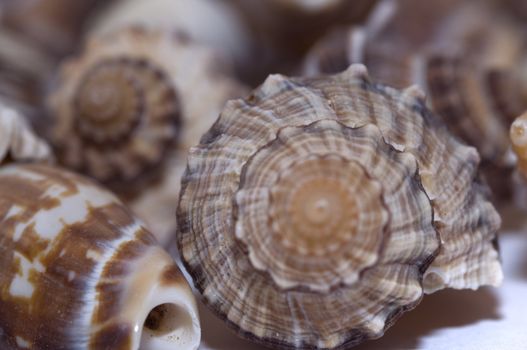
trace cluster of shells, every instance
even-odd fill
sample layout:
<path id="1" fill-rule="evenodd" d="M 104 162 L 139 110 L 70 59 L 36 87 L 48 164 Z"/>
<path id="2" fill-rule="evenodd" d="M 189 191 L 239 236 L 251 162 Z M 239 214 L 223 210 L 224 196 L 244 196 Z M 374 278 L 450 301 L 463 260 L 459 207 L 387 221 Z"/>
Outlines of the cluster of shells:
<path id="1" fill-rule="evenodd" d="M 198 349 L 202 333 L 195 296 L 241 337 L 275 349 L 344 349 L 381 336 L 399 317 L 419 304 L 423 296 L 446 288 L 467 289 L 500 285 L 503 278 L 497 236 L 502 221 L 498 210 L 503 204 L 527 202 L 521 190 L 527 193 L 527 66 L 527 12 L 523 1 L 419 0 L 297 0 L 153 1 L 126 0 L 118 2 L 41 0 L 0 3 L 0 311 L 0 349 Z"/>

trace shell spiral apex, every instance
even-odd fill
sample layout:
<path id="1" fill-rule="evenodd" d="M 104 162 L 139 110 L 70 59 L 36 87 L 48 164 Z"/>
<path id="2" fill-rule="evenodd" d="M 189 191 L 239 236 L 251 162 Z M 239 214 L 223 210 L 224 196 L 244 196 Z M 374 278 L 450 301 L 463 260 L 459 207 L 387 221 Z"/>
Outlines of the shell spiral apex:
<path id="1" fill-rule="evenodd" d="M 497 285 L 501 280 L 501 269 L 495 243 L 500 217 L 487 199 L 485 186 L 476 181 L 479 156 L 475 149 L 459 143 L 424 105 L 423 94 L 416 86 L 400 91 L 370 82 L 364 65 L 354 65 L 341 74 L 317 78 L 289 78 L 279 75 L 270 76 L 248 99 L 230 101 L 212 128 L 190 152 L 177 213 L 179 233 L 175 240 L 183 261 L 206 303 L 242 336 L 278 348 L 330 349 L 355 345 L 367 339 L 379 337 L 403 312 L 417 305 L 423 294 L 444 288 L 476 288 L 484 284 Z"/>
<path id="2" fill-rule="evenodd" d="M 60 163 L 89 175 L 105 183 L 130 182 L 158 166 L 176 137 L 179 129 L 181 108 L 177 91 L 172 79 L 162 59 L 155 58 L 158 51 L 166 50 L 176 39 L 172 36 L 168 39 L 157 33 L 134 28 L 121 31 L 109 36 L 91 40 L 82 56 L 66 63 L 62 68 L 56 90 L 49 97 L 50 113 L 54 119 L 50 134 L 50 138 L 57 151 Z"/>

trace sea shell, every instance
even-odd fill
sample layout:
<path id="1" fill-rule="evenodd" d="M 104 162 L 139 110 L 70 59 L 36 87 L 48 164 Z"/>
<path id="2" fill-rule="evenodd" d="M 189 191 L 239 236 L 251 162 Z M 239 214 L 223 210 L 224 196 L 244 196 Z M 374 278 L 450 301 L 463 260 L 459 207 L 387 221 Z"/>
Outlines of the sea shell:
<path id="1" fill-rule="evenodd" d="M 482 285 L 499 285 L 502 275 L 496 244 L 496 232 L 500 225 L 500 217 L 487 199 L 486 188 L 477 177 L 478 152 L 455 139 L 425 106 L 422 93 L 416 86 L 400 91 L 370 82 L 364 66 L 354 65 L 339 75 L 316 78 L 289 78 L 274 74 L 246 100 L 230 101 L 217 121 L 197 146 L 190 151 L 177 214 L 179 226 L 176 243 L 184 263 L 208 306 L 242 336 L 278 348 L 330 348 L 350 346 L 381 335 L 403 312 L 417 305 L 423 294 L 446 288 L 477 288 Z"/>
<path id="2" fill-rule="evenodd" d="M 157 243 L 154 238 L 116 197 L 89 179 L 50 165 L 33 163 L 9 163 L 14 160 L 27 160 L 48 159 L 43 150 L 50 149 L 27 129 L 20 116 L 12 124 L 4 123 L 8 114 L 3 111 L 0 115 L 0 135 L 7 135 L 7 149 L 11 150 L 10 157 L 5 158 L 6 152 L 0 152 L 0 223 L 0 348 L 5 349 L 128 349 L 197 349 L 200 341 L 200 326 L 195 301 L 190 288 L 172 259 Z M 2 142 L 1 151 L 6 150 Z"/>
<path id="3" fill-rule="evenodd" d="M 249 27 L 253 42 L 259 43 L 255 50 L 255 59 L 251 62 L 253 69 L 253 79 L 254 85 L 261 83 L 271 71 L 276 72 L 296 72 L 299 62 L 315 41 L 336 25 L 359 23 L 364 20 L 377 1 L 365 0 L 348 1 L 344 0 L 317 0 L 313 1 L 299 0 L 271 0 L 267 1 L 253 0 L 233 0 L 229 2 L 237 8 Z"/>
<path id="4" fill-rule="evenodd" d="M 52 161 L 52 157 L 51 150 L 47 143 L 39 138 L 33 133 L 25 119 L 16 111 L 0 103 L 0 164 L 9 160 L 31 160 Z"/>
<path id="5" fill-rule="evenodd" d="M 248 28 L 228 2 L 204 0 L 151 0 L 147 1 L 139 0 L 120 0 L 112 3 L 108 8 L 93 19 L 89 31 L 89 35 L 105 35 L 131 25 L 139 25 L 150 28 L 169 30 L 179 30 L 187 33 L 190 38 L 197 43 L 202 44 L 212 49 L 225 60 L 232 62 L 238 73 L 242 74 L 255 63 L 252 54 L 255 44 L 250 42 Z"/>
<path id="6" fill-rule="evenodd" d="M 59 163 L 89 175 L 109 185 L 121 194 L 126 194 L 127 203 L 151 228 L 160 242 L 164 242 L 167 236 L 174 233 L 175 219 L 173 212 L 179 194 L 179 179 L 184 170 L 188 148 L 197 143 L 202 134 L 213 124 L 226 100 L 244 93 L 244 89 L 221 71 L 222 65 L 208 49 L 195 44 L 179 33 L 135 27 L 127 27 L 107 36 L 92 38 L 81 56 L 66 63 L 61 70 L 61 76 L 56 88 L 49 98 L 50 111 L 54 119 L 50 139 L 58 151 Z M 131 186 L 134 191 L 133 196 L 129 196 Z"/>
<path id="7" fill-rule="evenodd" d="M 517 156 L 517 164 L 519 172 L 527 179 L 527 112 L 516 119 L 512 124 L 510 130 L 510 136 L 513 149 Z"/>

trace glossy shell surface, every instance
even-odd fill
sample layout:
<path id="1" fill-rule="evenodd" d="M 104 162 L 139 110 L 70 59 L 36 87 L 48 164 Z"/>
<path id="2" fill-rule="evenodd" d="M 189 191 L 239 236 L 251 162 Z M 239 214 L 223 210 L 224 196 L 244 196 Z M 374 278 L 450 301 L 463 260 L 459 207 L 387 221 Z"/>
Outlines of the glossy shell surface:
<path id="1" fill-rule="evenodd" d="M 62 169 L 46 165 L 28 164 L 11 164 L 0 167 L 0 315 L 1 347 L 20 349 L 32 348 L 67 349 L 139 349 L 161 349 L 174 348 L 197 349 L 200 339 L 200 328 L 195 302 L 190 289 L 183 276 L 167 253 L 159 247 L 152 234 L 111 194 L 90 180 Z"/>
<path id="2" fill-rule="evenodd" d="M 45 162 L 51 162 L 50 147 L 36 136 L 20 114 L 1 106 L 0 113 L 0 201 L 0 348 L 5 349 L 151 349 L 197 349 L 200 341 L 200 326 L 195 301 L 190 288 L 172 259 L 158 244 L 153 236 L 143 225 L 114 195 L 91 180 Z"/>
<path id="3" fill-rule="evenodd" d="M 364 66 L 355 65 L 339 75 L 317 78 L 291 78 L 273 75 L 247 99 L 230 101 L 215 124 L 190 153 L 178 209 L 179 234 L 176 242 L 184 262 L 206 304 L 242 336 L 274 347 L 327 349 L 355 345 L 367 339 L 379 337 L 403 312 L 416 306 L 423 294 L 446 288 L 477 288 L 482 285 L 500 283 L 502 274 L 495 242 L 501 219 L 486 197 L 486 187 L 477 180 L 479 157 L 476 150 L 458 142 L 425 106 L 423 94 L 416 86 L 400 91 L 370 82 Z"/>

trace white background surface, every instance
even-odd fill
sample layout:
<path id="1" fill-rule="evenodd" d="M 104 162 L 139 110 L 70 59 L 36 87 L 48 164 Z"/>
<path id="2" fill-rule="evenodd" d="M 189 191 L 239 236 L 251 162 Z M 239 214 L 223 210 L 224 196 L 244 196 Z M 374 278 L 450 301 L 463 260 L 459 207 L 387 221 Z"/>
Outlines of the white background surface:
<path id="1" fill-rule="evenodd" d="M 423 301 L 413 310 L 403 315 L 386 333 L 382 338 L 362 344 L 354 349 L 359 350 L 395 349 L 466 350 L 506 350 L 527 349 L 527 213 L 508 210 L 503 217 L 504 223 L 500 241 L 505 277 L 503 285 L 499 288 L 482 288 L 476 291 L 467 291 L 445 290 L 424 297 Z M 223 323 L 202 306 L 199 312 L 202 320 L 202 350 L 261 350 L 265 348 L 237 338 Z"/>

